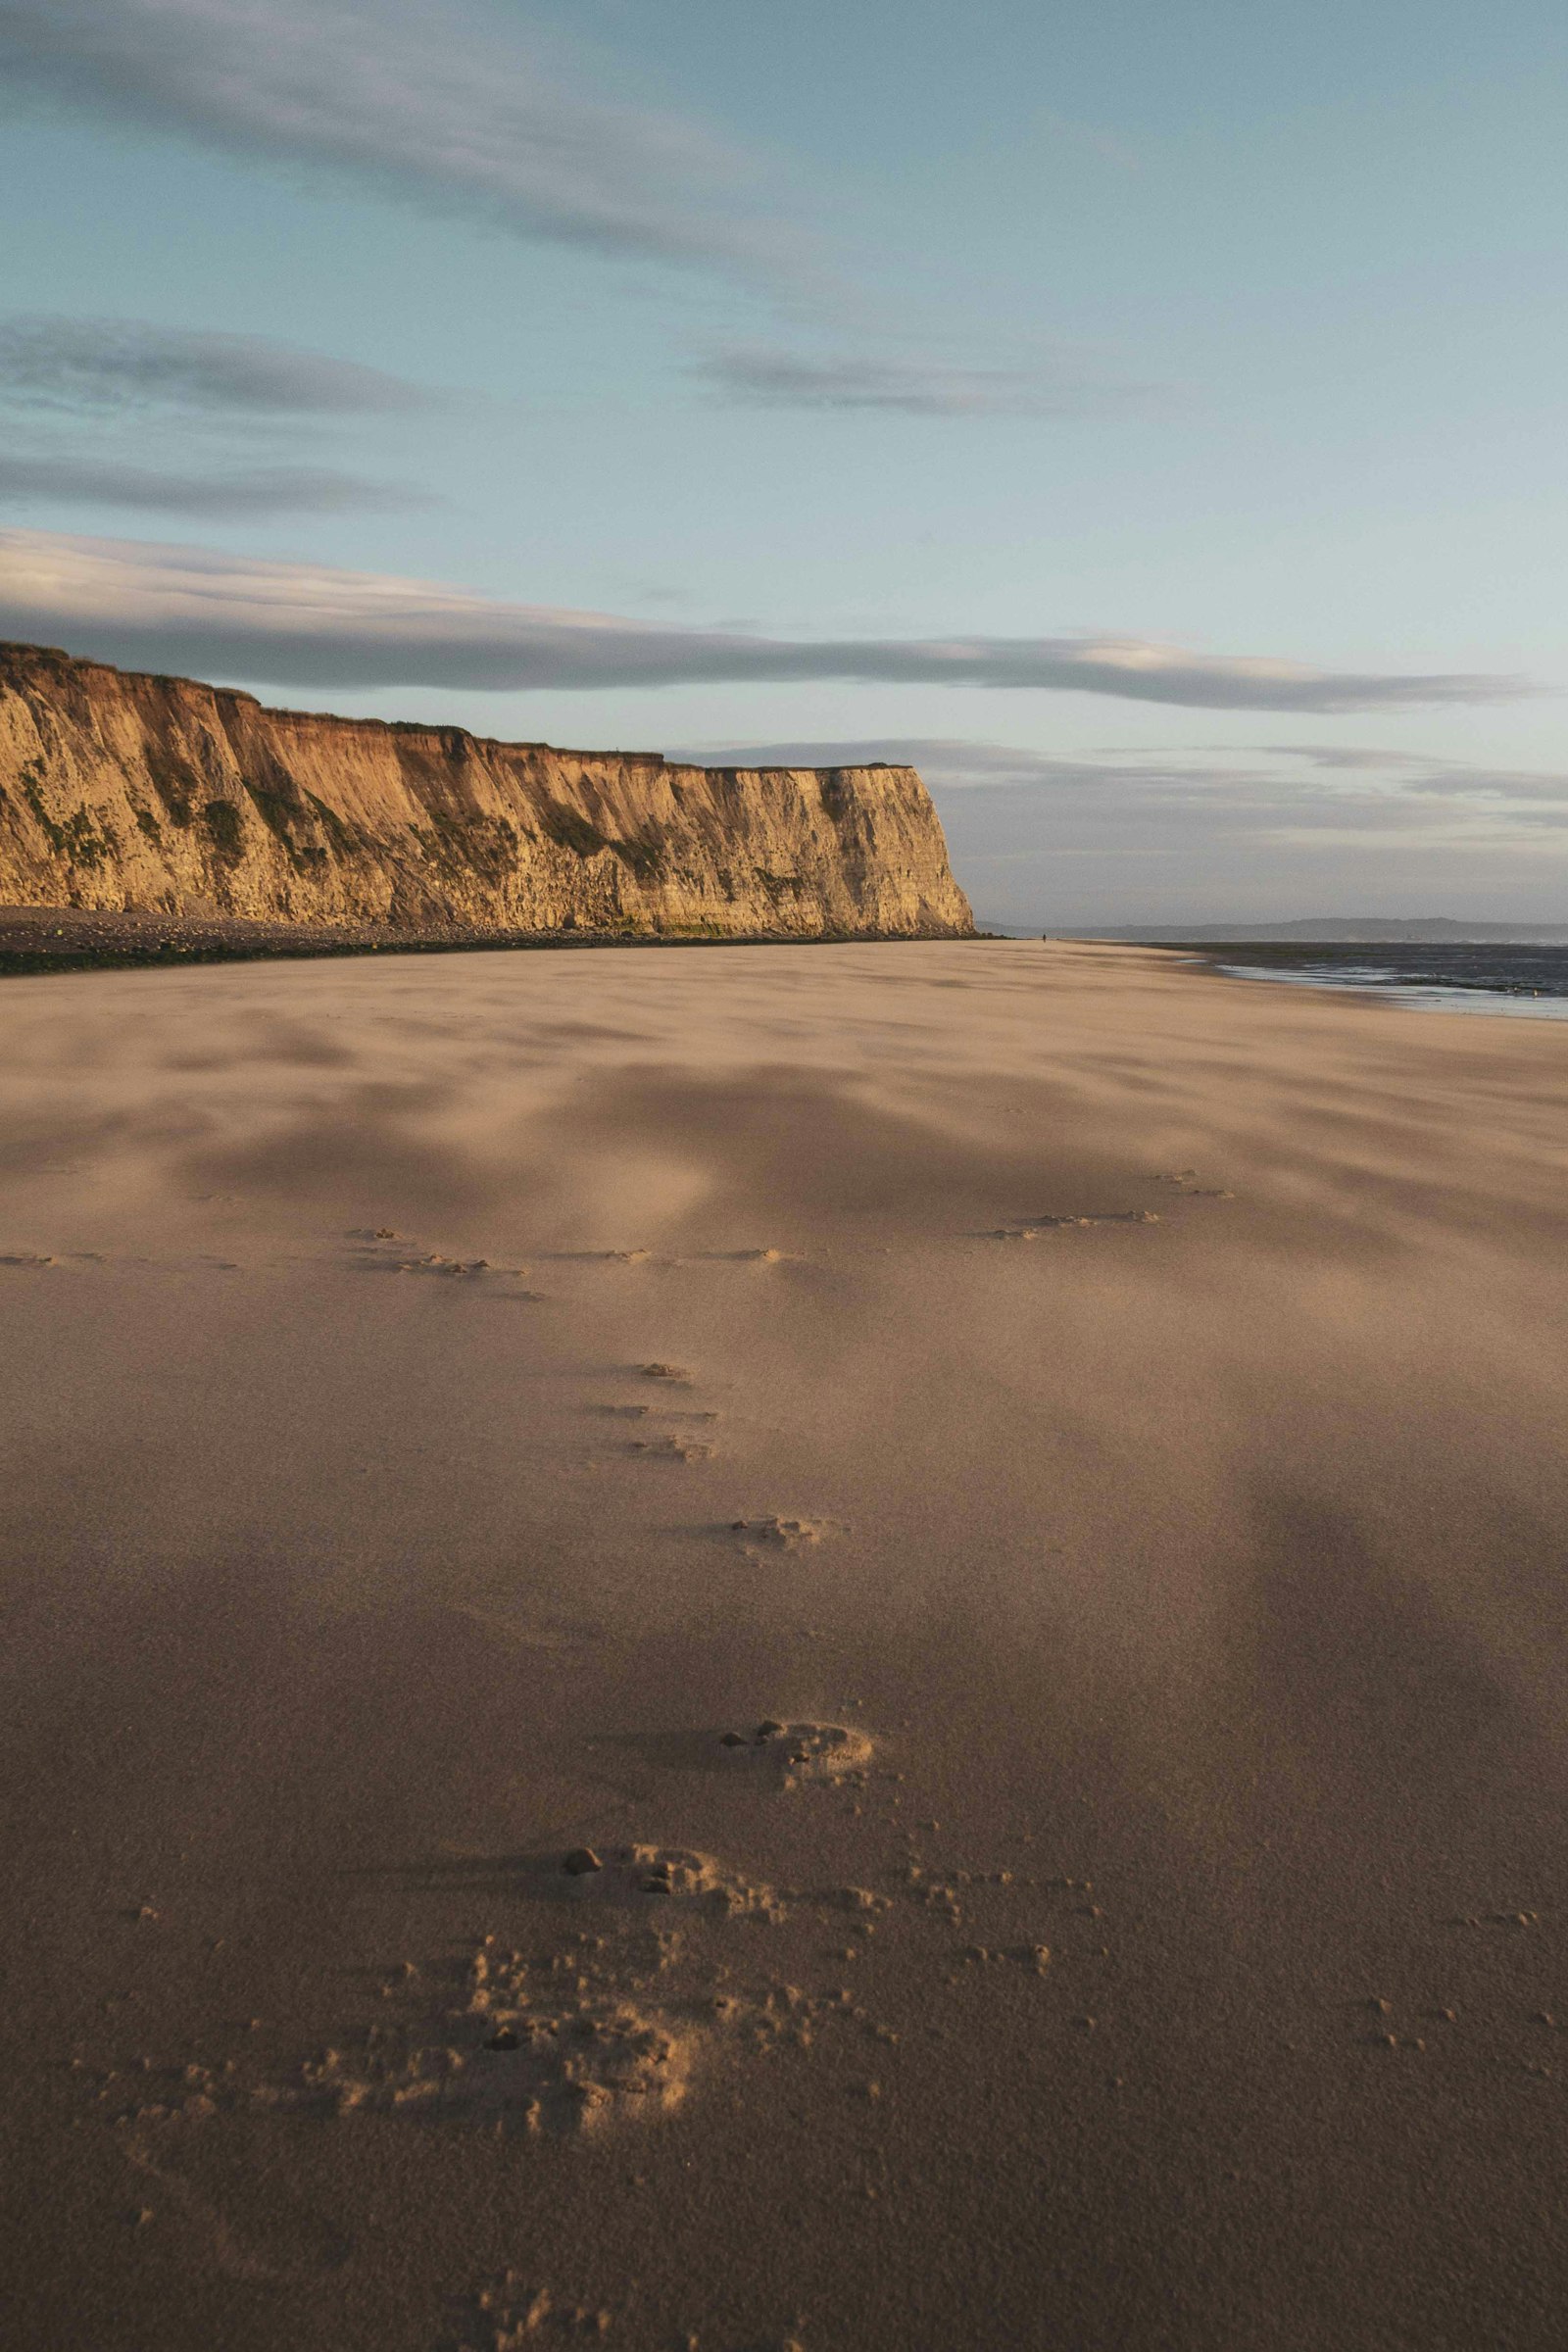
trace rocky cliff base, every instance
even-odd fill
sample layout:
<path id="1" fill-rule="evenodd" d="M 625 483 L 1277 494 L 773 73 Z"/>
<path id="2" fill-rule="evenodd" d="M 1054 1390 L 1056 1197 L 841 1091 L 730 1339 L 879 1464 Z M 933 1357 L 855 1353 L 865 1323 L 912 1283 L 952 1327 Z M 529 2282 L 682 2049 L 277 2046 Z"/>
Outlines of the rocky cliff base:
<path id="1" fill-rule="evenodd" d="M 518 930 L 479 925 L 427 926 L 302 924 L 116 912 L 74 907 L 0 907 L 0 979 L 76 970 L 313 957 L 495 950 L 570 951 L 609 948 L 721 948 L 751 945 L 810 947 L 841 935 L 713 934 Z"/>

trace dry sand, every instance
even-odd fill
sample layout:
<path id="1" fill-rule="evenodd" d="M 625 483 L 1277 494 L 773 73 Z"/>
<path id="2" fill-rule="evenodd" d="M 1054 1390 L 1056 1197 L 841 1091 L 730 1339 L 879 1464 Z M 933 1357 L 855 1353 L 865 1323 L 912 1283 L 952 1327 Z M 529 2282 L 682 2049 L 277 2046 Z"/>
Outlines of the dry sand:
<path id="1" fill-rule="evenodd" d="M 1568 1031 L 1232 983 L 1145 951 L 988 943 L 343 962 L 24 979 L 0 988 L 0 1313 L 4 1329 L 5 2248 L 12 2345 L 43 2352 L 419 2352 L 604 2340 L 617 2352 L 991 2352 L 992 2347 L 1556 2347 L 1568 2309 L 1564 1350 Z"/>

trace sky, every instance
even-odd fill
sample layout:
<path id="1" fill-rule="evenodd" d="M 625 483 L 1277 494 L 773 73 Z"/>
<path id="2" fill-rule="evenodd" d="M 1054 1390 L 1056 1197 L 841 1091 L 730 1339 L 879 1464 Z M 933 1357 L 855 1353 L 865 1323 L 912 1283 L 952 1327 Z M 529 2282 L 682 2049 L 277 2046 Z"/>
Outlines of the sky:
<path id="1" fill-rule="evenodd" d="M 1045 928 L 1344 914 L 1568 917 L 1567 473 L 1568 13 L 1539 0 L 1487 12 L 1454 0 L 787 0 L 767 11 L 669 0 L 0 0 L 0 634 L 247 687 L 275 703 L 461 724 L 490 736 L 757 761 L 913 760 L 929 783 L 981 920 Z"/>

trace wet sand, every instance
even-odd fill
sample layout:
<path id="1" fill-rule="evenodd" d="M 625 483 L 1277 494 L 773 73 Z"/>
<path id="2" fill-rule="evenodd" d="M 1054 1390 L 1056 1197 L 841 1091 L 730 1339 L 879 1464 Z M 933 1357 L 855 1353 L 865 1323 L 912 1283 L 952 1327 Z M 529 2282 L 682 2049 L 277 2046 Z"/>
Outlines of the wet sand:
<path id="1" fill-rule="evenodd" d="M 1147 951 L 1002 942 L 279 963 L 21 979 L 0 989 L 0 1393 L 3 1396 L 5 2271 L 11 2342 L 34 2352 L 438 2352 L 602 2340 L 619 2352 L 992 2352 L 992 2347 L 1531 2347 L 1561 2342 L 1568 2039 L 1568 1607 L 1563 1586 L 1568 1040 L 1556 1027 L 1430 1014 L 1227 980 Z"/>

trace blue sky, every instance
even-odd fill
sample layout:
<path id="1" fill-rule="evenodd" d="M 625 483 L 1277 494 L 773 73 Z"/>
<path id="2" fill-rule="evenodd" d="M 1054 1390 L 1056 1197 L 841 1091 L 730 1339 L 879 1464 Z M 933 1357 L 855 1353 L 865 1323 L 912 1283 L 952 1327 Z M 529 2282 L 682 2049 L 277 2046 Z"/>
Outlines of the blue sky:
<path id="1" fill-rule="evenodd" d="M 1059 924 L 1353 911 L 1561 918 L 1568 868 L 1563 601 L 1567 18 L 1535 0 L 1493 14 L 1453 5 L 948 5 L 809 0 L 762 13 L 698 0 L 579 0 L 570 10 L 479 0 L 0 0 L 0 630 L 135 663 L 220 677 L 292 704 L 454 720 L 494 735 L 779 758 L 914 757 L 937 792 L 960 872 L 983 916 Z"/>

